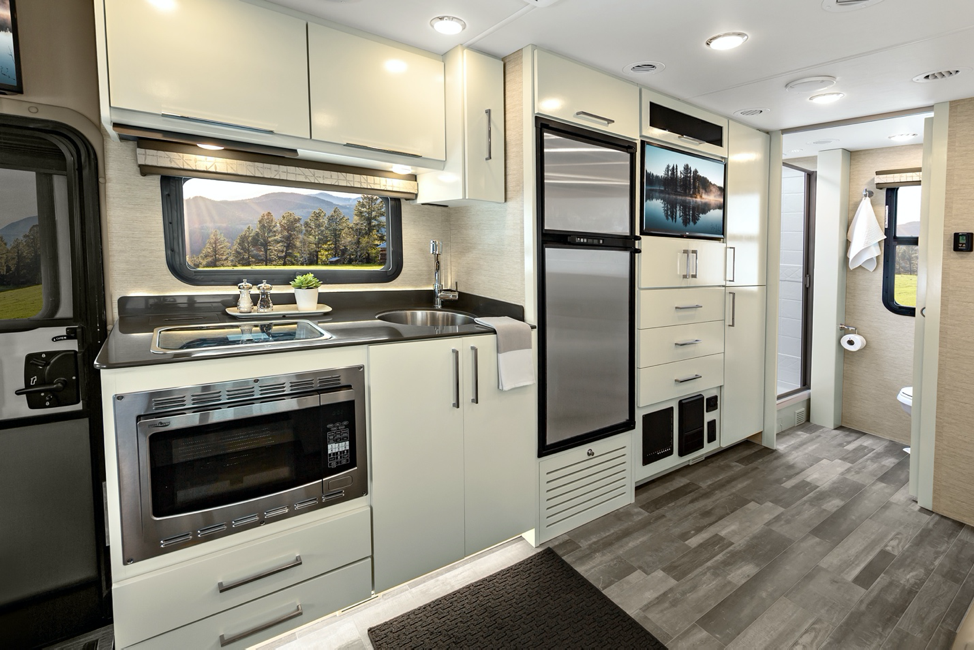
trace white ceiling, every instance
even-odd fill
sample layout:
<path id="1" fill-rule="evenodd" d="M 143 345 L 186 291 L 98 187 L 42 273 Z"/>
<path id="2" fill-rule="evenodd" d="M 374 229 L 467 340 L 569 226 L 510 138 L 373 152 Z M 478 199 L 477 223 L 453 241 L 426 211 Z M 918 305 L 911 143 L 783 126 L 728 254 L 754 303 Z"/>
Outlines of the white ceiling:
<path id="1" fill-rule="evenodd" d="M 851 11 L 825 12 L 822 0 L 561 0 L 547 7 L 530 6 L 523 0 L 271 0 L 277 4 L 441 54 L 460 43 L 502 57 L 531 43 L 730 117 L 737 109 L 771 108 L 770 114 L 740 120 L 768 131 L 929 106 L 937 102 L 974 96 L 974 3 L 970 0 L 886 0 Z M 809 75 L 830 75 L 839 78 L 833 89 L 846 93 L 846 97 L 831 105 L 812 104 L 805 94 L 785 91 L 785 83 Z M 746 31 L 751 38 L 737 50 L 717 52 L 703 45 L 708 37 L 728 31 Z M 469 27 L 458 36 L 441 36 L 428 25 L 433 17 L 446 14 L 462 18 Z M 926 84 L 912 83 L 913 76 L 946 68 L 968 69 L 953 79 Z M 666 70 L 645 76 L 622 72 L 628 64 L 648 60 L 665 63 Z"/>
<path id="2" fill-rule="evenodd" d="M 925 118 L 932 116 L 932 112 L 918 114 L 849 125 L 785 134 L 782 139 L 783 155 L 784 159 L 811 157 L 817 156 L 819 152 L 838 148 L 854 151 L 898 146 L 922 144 Z M 914 138 L 903 141 L 889 140 L 890 136 L 900 134 L 917 134 Z"/>

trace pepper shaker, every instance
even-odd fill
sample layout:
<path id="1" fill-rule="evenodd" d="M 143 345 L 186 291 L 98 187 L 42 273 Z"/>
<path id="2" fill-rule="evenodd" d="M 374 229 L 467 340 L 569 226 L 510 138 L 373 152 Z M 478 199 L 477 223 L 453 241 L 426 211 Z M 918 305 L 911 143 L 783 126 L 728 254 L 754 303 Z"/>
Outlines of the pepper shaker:
<path id="1" fill-rule="evenodd" d="M 257 307 L 257 311 L 261 313 L 270 312 L 273 310 L 273 304 L 270 296 L 270 292 L 273 287 L 265 280 L 256 287 L 260 293 Z"/>
<path id="2" fill-rule="evenodd" d="M 254 306 L 250 292 L 253 287 L 245 278 L 237 287 L 240 293 L 237 304 L 238 313 L 243 314 L 251 313 Z"/>

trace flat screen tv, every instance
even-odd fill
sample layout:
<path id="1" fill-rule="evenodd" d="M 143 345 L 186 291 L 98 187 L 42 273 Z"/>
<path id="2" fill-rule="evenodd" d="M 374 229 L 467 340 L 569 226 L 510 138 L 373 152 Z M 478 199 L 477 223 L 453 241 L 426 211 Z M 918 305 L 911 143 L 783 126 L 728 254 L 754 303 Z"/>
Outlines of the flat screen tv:
<path id="1" fill-rule="evenodd" d="M 718 160 L 644 142 L 644 152 L 642 169 L 643 187 L 643 213 L 641 230 L 642 234 L 714 239 L 722 239 L 724 235 L 724 207 L 725 163 Z"/>
<path id="2" fill-rule="evenodd" d="M 0 94 L 22 94 L 23 86 L 21 74 L 20 57 L 15 4 L 15 0 L 0 0 Z"/>

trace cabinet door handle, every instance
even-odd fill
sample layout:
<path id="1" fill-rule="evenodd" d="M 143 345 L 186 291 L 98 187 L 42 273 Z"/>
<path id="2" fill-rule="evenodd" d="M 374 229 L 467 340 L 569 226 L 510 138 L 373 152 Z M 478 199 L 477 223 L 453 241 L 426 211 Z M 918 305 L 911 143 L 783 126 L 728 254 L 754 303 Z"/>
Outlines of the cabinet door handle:
<path id="1" fill-rule="evenodd" d="M 222 593 L 284 571 L 296 567 L 301 566 L 303 562 L 300 555 L 296 555 L 294 561 L 278 567 L 273 568 L 268 570 L 240 580 L 226 584 L 221 581 L 218 584 L 218 591 Z"/>
<path id="2" fill-rule="evenodd" d="M 677 138 L 684 141 L 698 146 L 704 144 L 704 141 L 685 135 L 681 135 Z"/>
<path id="3" fill-rule="evenodd" d="M 679 383 L 680 384 L 696 380 L 702 378 L 702 375 L 696 374 L 688 377 L 680 378 L 675 379 L 675 383 Z"/>
<path id="4" fill-rule="evenodd" d="M 736 282 L 736 247 L 728 247 L 727 250 L 733 254 L 733 258 L 732 262 L 730 266 L 731 272 L 731 277 L 727 279 L 730 282 Z"/>
<path id="5" fill-rule="evenodd" d="M 690 274 L 690 278 L 695 279 L 698 277 L 698 265 L 699 261 L 698 256 L 698 250 L 692 250 L 690 251 L 693 262 L 693 271 L 691 276 Z"/>
<path id="6" fill-rule="evenodd" d="M 203 118 L 188 116 L 173 113 L 163 112 L 160 115 L 165 118 L 174 119 L 212 126 L 216 126 L 258 133 L 269 134 L 275 134 L 273 130 L 243 125 Z"/>
<path id="7" fill-rule="evenodd" d="M 694 339 L 690 340 L 682 341 L 675 342 L 675 346 L 682 347 L 698 344 L 702 342 L 702 339 Z"/>
<path id="8" fill-rule="evenodd" d="M 604 121 L 606 125 L 610 125 L 616 122 L 614 120 L 609 118 L 585 111 L 577 111 L 575 114 L 576 117 L 586 117 L 600 121 Z"/>
<path id="9" fill-rule="evenodd" d="M 471 401 L 474 404 L 479 404 L 479 357 L 478 348 L 474 346 L 471 346 L 472 356 L 473 386 L 473 391 Z"/>
<path id="10" fill-rule="evenodd" d="M 459 368 L 460 362 L 459 355 L 459 351 L 455 349 L 452 349 L 453 361 L 453 400 L 452 407 L 459 409 L 460 407 L 460 372 Z"/>
<path id="11" fill-rule="evenodd" d="M 731 320 L 728 327 L 736 327 L 736 292 L 728 292 L 731 297 Z"/>
<path id="12" fill-rule="evenodd" d="M 690 279 L 690 260 L 691 250 L 685 249 L 681 252 L 684 256 L 685 266 L 685 271 L 682 275 L 683 279 Z"/>
<path id="13" fill-rule="evenodd" d="M 285 621 L 301 616 L 303 612 L 301 605 L 298 604 L 295 610 L 245 631 L 235 635 L 229 636 L 220 635 L 219 640 L 220 646 L 224 647 L 250 636 L 258 633 Z"/>
<path id="14" fill-rule="evenodd" d="M 484 161 L 490 161 L 492 158 L 492 132 L 491 113 L 491 109 L 485 109 L 485 112 L 487 120 L 487 154 Z"/>
<path id="15" fill-rule="evenodd" d="M 411 153 L 394 150 L 375 147 L 353 143 L 345 143 L 344 146 L 351 148 L 389 154 L 414 158 L 421 158 L 424 157 L 420 154 Z"/>
<path id="16" fill-rule="evenodd" d="M 703 305 L 695 304 L 693 305 L 679 305 L 675 306 L 675 310 L 690 310 L 703 308 Z"/>

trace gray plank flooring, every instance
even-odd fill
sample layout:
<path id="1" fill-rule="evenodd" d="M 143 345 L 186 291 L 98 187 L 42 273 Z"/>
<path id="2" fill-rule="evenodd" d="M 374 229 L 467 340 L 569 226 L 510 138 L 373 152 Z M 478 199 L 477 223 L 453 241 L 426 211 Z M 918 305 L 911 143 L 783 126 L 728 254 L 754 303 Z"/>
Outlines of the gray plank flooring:
<path id="1" fill-rule="evenodd" d="M 670 648 L 843 648 L 948 648 L 974 594 L 974 532 L 972 528 L 920 508 L 908 494 L 909 458 L 900 444 L 845 428 L 832 430 L 808 424 L 778 435 L 778 451 L 746 442 L 637 488 L 635 503 L 549 542 L 551 547 Z"/>

